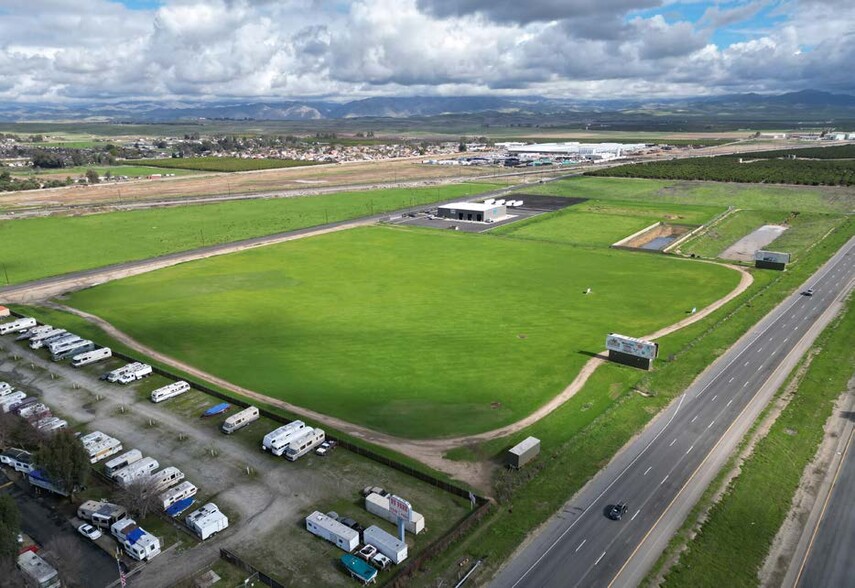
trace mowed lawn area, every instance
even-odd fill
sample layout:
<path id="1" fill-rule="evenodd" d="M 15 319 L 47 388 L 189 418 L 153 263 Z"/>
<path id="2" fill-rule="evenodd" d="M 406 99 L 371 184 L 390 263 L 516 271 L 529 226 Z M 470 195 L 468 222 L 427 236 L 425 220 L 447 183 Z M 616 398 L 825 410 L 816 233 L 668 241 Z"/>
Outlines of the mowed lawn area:
<path id="1" fill-rule="evenodd" d="M 587 246 L 607 246 L 618 241 L 659 221 L 677 224 L 700 225 L 722 212 L 726 208 L 694 205 L 663 204 L 635 201 L 590 200 L 553 213 L 540 215 L 527 220 L 499 227 L 491 233 L 521 238 L 535 239 Z"/>
<path id="2" fill-rule="evenodd" d="M 161 255 L 339 221 L 485 192 L 498 187 L 488 184 L 460 184 L 440 187 L 375 190 L 267 200 L 252 200 L 210 204 L 116 212 L 74 217 L 54 217 L 0 221 L 0 248 L 4 272 L 0 276 L 0 286 Z"/>
<path id="3" fill-rule="evenodd" d="M 739 282 L 738 272 L 710 264 L 621 251 L 585 249 L 559 244 L 435 230 L 394 227 L 366 227 L 190 263 L 98 286 L 72 295 L 69 304 L 99 315 L 142 342 L 245 387 L 378 430 L 413 438 L 471 434 L 504 425 L 527 415 L 565 388 L 592 353 L 602 350 L 607 332 L 644 335 L 686 317 L 689 308 L 701 308 L 729 292 Z"/>
<path id="4" fill-rule="evenodd" d="M 526 190 L 534 193 L 589 198 L 601 200 L 630 200 L 648 202 L 727 207 L 732 206 L 737 208 L 809 212 L 848 213 L 855 209 L 855 187 L 820 187 L 744 184 L 724 182 L 642 179 L 581 176 L 554 182 Z"/>

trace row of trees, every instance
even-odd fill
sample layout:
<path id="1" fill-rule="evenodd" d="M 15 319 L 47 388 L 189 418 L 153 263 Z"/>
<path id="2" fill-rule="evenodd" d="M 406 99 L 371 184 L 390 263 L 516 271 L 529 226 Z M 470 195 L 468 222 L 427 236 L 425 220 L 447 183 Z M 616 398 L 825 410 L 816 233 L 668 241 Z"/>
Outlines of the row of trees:
<path id="1" fill-rule="evenodd" d="M 639 164 L 632 164 L 589 172 L 587 175 L 621 177 L 666 179 L 675 180 L 704 180 L 730 182 L 849 186 L 855 184 L 855 160 L 834 161 L 773 159 L 740 163 L 736 156 L 720 156 L 716 157 L 683 159 Z"/>
<path id="2" fill-rule="evenodd" d="M 21 179 L 12 177 L 8 171 L 4 171 L 0 173 L 0 192 L 9 191 L 31 190 L 35 189 L 67 186 L 72 184 L 73 180 L 69 177 L 62 179 L 41 180 L 31 177 Z"/>
<path id="3" fill-rule="evenodd" d="M 823 147 L 815 147 L 792 149 L 785 149 L 754 152 L 745 155 L 746 158 L 755 159 L 769 159 L 794 157 L 816 159 L 851 159 L 855 158 L 855 144 L 848 144 Z"/>

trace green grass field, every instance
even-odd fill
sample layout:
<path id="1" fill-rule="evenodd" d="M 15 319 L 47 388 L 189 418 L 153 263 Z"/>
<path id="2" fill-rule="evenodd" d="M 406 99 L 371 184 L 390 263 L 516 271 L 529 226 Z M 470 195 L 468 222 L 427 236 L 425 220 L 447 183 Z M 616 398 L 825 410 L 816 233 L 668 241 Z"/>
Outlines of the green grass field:
<path id="1" fill-rule="evenodd" d="M 557 213 L 538 216 L 527 220 L 496 228 L 492 233 L 516 237 L 590 246 L 607 246 L 652 224 L 661 221 L 681 224 L 700 225 L 722 212 L 723 208 L 691 205 L 664 204 L 630 201 L 590 200 L 567 208 Z"/>
<path id="2" fill-rule="evenodd" d="M 525 190 L 536 193 L 607 200 L 631 200 L 648 202 L 744 208 L 810 212 L 847 213 L 855 211 L 855 187 L 802 187 L 673 180 L 634 179 L 603 177 L 574 177 Z"/>
<path id="3" fill-rule="evenodd" d="M 139 160 L 145 165 L 172 169 L 176 168 L 218 172 L 230 172 L 251 171 L 316 165 L 321 162 L 295 160 L 275 159 L 252 159 L 229 157 L 196 157 L 194 158 L 172 158 Z"/>
<path id="4" fill-rule="evenodd" d="M 0 221 L 0 249 L 3 253 L 0 284 L 13 284 L 65 273 L 180 251 L 359 217 L 452 198 L 467 196 L 497 188 L 488 184 L 463 184 L 434 188 L 391 189 L 282 199 L 256 200 L 119 212 L 73 217 L 53 217 L 7 221 Z M 57 243 L 68 243 L 74 246 L 58 246 Z"/>
<path id="5" fill-rule="evenodd" d="M 639 336 L 683 318 L 692 306 L 702 307 L 731 290 L 739 282 L 737 273 L 711 265 L 617 251 L 591 251 L 562 245 L 429 230 L 376 227 L 348 231 L 186 264 L 72 294 L 71 304 L 103 317 L 140 340 L 236 383 L 343 419 L 399 435 L 418 438 L 479 432 L 517 420 L 562 390 L 592 353 L 601 350 L 605 334 L 620 325 L 622 332 Z M 586 287 L 594 288 L 590 296 L 581 295 Z"/>
<path id="6" fill-rule="evenodd" d="M 12 176 L 58 176 L 63 178 L 69 176 L 73 178 L 84 175 L 88 169 L 96 170 L 102 177 L 108 172 L 113 176 L 121 176 L 138 177 L 165 173 L 163 169 L 153 167 L 128 165 L 106 166 L 95 166 L 81 166 L 58 169 L 45 169 L 35 170 L 29 169 L 26 171 L 16 172 L 12 172 Z M 195 174 L 199 172 L 193 170 L 173 168 L 167 173 L 173 173 L 176 175 L 186 175 Z"/>

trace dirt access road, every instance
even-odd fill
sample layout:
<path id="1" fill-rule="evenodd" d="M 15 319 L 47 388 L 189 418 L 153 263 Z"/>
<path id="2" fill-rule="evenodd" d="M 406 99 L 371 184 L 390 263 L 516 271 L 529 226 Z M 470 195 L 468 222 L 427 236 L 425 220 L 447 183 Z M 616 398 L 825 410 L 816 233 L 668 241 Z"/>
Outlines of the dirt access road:
<path id="1" fill-rule="evenodd" d="M 138 352 L 175 369 L 180 370 L 204 382 L 257 401 L 273 405 L 305 418 L 342 431 L 352 436 L 393 450 L 415 459 L 485 492 L 490 489 L 492 465 L 480 462 L 452 461 L 442 457 L 446 452 L 461 446 L 483 442 L 513 434 L 535 423 L 553 412 L 575 395 L 599 366 L 606 361 L 603 354 L 588 361 L 577 376 L 562 392 L 528 416 L 510 425 L 475 435 L 429 440 L 415 440 L 398 437 L 379 432 L 315 411 L 273 398 L 235 384 L 158 351 L 134 339 L 108 322 L 94 315 L 57 303 L 48 303 L 45 305 L 80 316 L 96 325 L 112 337 Z M 680 321 L 644 337 L 654 340 L 701 320 L 746 290 L 753 282 L 751 275 L 744 269 L 723 265 L 740 273 L 740 281 L 735 289 L 717 301 Z"/>

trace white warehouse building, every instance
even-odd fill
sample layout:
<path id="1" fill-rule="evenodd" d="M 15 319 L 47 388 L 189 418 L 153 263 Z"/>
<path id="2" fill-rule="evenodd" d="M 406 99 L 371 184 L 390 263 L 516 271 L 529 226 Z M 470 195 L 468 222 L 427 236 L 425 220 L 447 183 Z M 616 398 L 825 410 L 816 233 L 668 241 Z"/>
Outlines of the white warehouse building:
<path id="1" fill-rule="evenodd" d="M 615 158 L 646 149 L 646 144 L 597 143 L 563 142 L 561 143 L 517 144 L 507 144 L 507 150 L 510 155 L 525 156 L 556 156 L 588 158 Z"/>
<path id="2" fill-rule="evenodd" d="M 505 205 L 489 204 L 477 202 L 456 202 L 439 206 L 437 216 L 453 220 L 477 222 L 494 222 L 502 219 L 507 216 L 507 209 Z"/>

